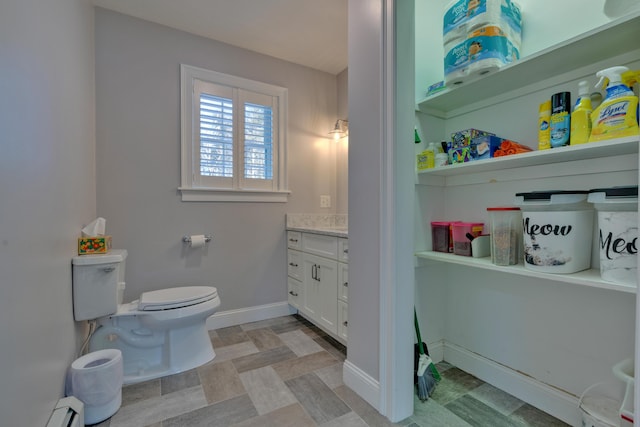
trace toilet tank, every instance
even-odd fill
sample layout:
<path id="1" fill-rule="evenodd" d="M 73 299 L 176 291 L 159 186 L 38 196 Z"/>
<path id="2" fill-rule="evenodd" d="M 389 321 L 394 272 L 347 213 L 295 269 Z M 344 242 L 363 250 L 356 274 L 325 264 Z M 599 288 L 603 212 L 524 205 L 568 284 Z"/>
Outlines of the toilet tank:
<path id="1" fill-rule="evenodd" d="M 109 254 L 75 256 L 72 261 L 73 275 L 73 297 L 74 317 L 75 321 L 94 319 L 116 313 L 118 304 L 119 287 L 123 286 L 124 280 L 124 265 L 127 254 L 127 250 L 112 250 Z"/>

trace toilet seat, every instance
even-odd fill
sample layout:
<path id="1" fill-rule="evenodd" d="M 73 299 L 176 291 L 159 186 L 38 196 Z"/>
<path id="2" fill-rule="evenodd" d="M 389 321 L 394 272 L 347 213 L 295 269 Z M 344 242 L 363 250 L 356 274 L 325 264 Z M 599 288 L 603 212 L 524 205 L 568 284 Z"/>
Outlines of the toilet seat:
<path id="1" fill-rule="evenodd" d="M 188 287 L 180 287 L 164 289 L 142 293 L 138 303 L 138 310 L 145 311 L 156 311 L 167 310 L 190 306 L 202 303 L 208 301 L 217 297 L 217 290 L 215 287 L 201 286 L 192 286 Z"/>

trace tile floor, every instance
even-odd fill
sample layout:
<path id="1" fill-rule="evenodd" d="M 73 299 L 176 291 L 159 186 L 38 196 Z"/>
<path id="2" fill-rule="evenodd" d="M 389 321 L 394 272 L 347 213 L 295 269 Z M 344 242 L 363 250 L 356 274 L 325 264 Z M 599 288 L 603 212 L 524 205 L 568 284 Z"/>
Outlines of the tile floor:
<path id="1" fill-rule="evenodd" d="M 94 427 L 197 427 L 201 426 L 266 427 L 382 427 L 393 426 L 416 427 L 436 427 L 567 426 L 561 422 L 464 372 L 444 362 L 437 365 L 443 378 L 428 401 L 420 402 L 416 397 L 414 415 L 398 424 L 391 423 L 342 383 L 342 365 L 346 356 L 346 348 L 301 317 L 293 315 L 211 331 L 210 335 L 217 355 L 213 361 L 196 369 L 172 376 L 123 387 L 123 404 L 114 416 Z"/>

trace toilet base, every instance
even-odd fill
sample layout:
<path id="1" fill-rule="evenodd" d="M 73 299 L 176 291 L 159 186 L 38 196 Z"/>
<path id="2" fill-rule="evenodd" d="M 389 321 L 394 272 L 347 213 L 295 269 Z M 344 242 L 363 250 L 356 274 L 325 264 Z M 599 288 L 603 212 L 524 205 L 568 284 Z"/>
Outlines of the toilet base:
<path id="1" fill-rule="evenodd" d="M 155 331 L 136 329 L 134 334 L 121 320 L 120 325 L 104 324 L 97 329 L 90 341 L 90 351 L 109 348 L 119 349 L 122 353 L 124 377 L 123 384 L 132 384 L 163 377 L 187 371 L 207 363 L 214 359 L 215 355 L 209 335 L 204 322 L 164 331 Z"/>

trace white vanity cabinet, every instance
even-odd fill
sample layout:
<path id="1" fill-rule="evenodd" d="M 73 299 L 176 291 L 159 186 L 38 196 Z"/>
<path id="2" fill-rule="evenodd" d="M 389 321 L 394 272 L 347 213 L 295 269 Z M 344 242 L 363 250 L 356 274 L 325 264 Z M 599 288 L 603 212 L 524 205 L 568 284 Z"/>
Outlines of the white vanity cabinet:
<path id="1" fill-rule="evenodd" d="M 288 283 L 288 301 L 290 305 L 298 309 L 300 313 L 333 337 L 346 344 L 347 332 L 348 250 L 348 239 L 332 235 L 328 235 L 311 232 L 289 231 L 287 233 L 288 255 L 287 259 Z"/>

